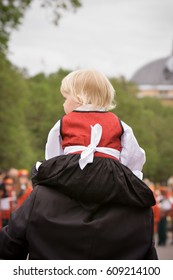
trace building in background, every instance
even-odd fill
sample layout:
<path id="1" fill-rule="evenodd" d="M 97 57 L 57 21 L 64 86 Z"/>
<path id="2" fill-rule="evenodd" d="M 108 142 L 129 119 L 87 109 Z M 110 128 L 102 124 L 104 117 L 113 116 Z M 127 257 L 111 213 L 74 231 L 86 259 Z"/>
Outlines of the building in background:
<path id="1" fill-rule="evenodd" d="M 138 70 L 136 72 L 133 76 L 131 80 L 133 82 L 137 84 L 138 88 L 138 92 L 137 96 L 140 98 L 145 97 L 152 97 L 173 101 L 173 52 L 172 50 L 172 54 L 168 57 L 155 60 L 145 65 Z"/>

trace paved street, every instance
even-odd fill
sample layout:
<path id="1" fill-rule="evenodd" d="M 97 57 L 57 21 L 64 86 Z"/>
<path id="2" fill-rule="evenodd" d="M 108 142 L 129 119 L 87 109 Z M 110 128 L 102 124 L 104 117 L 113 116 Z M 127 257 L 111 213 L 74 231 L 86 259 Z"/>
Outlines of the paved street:
<path id="1" fill-rule="evenodd" d="M 173 260 L 173 245 L 172 241 L 173 241 L 172 235 L 169 231 L 168 236 L 168 237 L 167 241 L 166 246 L 157 246 L 157 236 L 156 239 L 156 248 L 158 256 L 160 260 Z"/>
<path id="2" fill-rule="evenodd" d="M 157 251 L 158 257 L 160 260 L 173 260 L 173 245 L 168 245 L 164 246 L 155 246 L 157 247 Z"/>

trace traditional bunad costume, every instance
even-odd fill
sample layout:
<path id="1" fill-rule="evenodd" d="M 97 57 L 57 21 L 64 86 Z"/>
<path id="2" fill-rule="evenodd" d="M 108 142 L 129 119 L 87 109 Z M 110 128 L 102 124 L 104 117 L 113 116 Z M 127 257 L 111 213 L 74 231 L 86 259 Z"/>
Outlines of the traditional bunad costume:
<path id="1" fill-rule="evenodd" d="M 37 162 L 32 171 L 32 180 L 34 188 L 30 196 L 12 216 L 9 226 L 0 231 L 0 258 L 7 259 L 25 259 L 29 252 L 29 259 L 54 259 L 58 260 L 81 259 L 157 259 L 157 255 L 153 241 L 153 213 L 151 207 L 156 203 L 152 192 L 142 180 L 142 167 L 145 161 L 145 153 L 139 146 L 133 134 L 132 129 L 123 122 L 119 120 L 117 116 L 104 110 L 98 111 L 93 111 L 90 106 L 85 106 L 66 115 L 59 121 L 55 125 L 49 133 L 46 149 L 46 160 L 42 162 Z"/>
<path id="2" fill-rule="evenodd" d="M 112 193 L 116 193 L 120 187 L 121 195 L 115 196 L 114 199 L 118 203 L 126 204 L 127 200 L 132 205 L 138 206 L 142 204 L 151 206 L 151 201 L 147 199 L 147 193 L 150 198 L 151 192 L 142 180 L 142 168 L 145 162 L 145 151 L 139 146 L 131 128 L 117 117 L 116 115 L 103 109 L 99 110 L 91 110 L 91 105 L 86 105 L 80 107 L 76 110 L 66 115 L 54 125 L 49 134 L 46 146 L 45 156 L 47 161 L 40 163 L 38 161 L 36 166 L 38 170 L 37 179 L 40 183 L 45 184 L 45 179 L 48 175 L 52 166 L 51 161 L 56 168 L 56 179 L 61 191 L 69 193 L 73 196 L 73 192 L 77 192 L 79 197 L 86 201 L 92 200 L 94 195 L 94 200 L 105 202 L 111 198 L 105 198 L 105 193 L 112 197 Z M 45 175 L 43 180 L 42 171 Z M 72 186 L 75 186 L 74 190 Z"/>

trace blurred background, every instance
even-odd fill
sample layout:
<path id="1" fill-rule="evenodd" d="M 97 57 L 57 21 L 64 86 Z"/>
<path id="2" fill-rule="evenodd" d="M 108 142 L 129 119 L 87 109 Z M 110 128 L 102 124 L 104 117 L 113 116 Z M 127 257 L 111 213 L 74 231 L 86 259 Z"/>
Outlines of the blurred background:
<path id="1" fill-rule="evenodd" d="M 62 78 L 73 70 L 81 68 L 95 68 L 105 73 L 111 81 L 116 91 L 116 98 L 117 106 L 114 111 L 120 118 L 131 126 L 140 145 L 146 150 L 147 161 L 143 170 L 146 183 L 152 188 L 157 200 L 157 205 L 154 210 L 156 240 L 161 259 L 173 259 L 173 144 L 173 44 L 173 0 L 69 0 L 13 0 L 0 0 L 0 127 L 1 131 L 0 136 L 0 192 L 1 200 L 10 196 L 10 205 L 4 199 L 3 206 L 8 213 L 3 213 L 3 223 L 8 222 L 9 213 L 18 207 L 31 191 L 30 172 L 31 168 L 36 161 L 44 159 L 44 150 L 48 133 L 56 121 L 63 116 L 62 99 L 59 90 Z M 21 177 L 28 180 L 22 181 Z"/>

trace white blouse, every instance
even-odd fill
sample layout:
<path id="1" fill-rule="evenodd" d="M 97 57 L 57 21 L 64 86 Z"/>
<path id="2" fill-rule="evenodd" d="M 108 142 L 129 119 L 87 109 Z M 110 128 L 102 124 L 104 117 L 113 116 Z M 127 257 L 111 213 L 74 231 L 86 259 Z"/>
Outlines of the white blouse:
<path id="1" fill-rule="evenodd" d="M 122 121 L 121 122 L 122 126 L 124 130 L 124 132 L 122 136 L 121 137 L 121 143 L 122 149 L 119 156 L 119 161 L 124 165 L 128 167 L 136 176 L 142 180 L 143 176 L 142 169 L 145 162 L 146 161 L 145 152 L 139 145 L 133 133 L 132 128 Z M 49 132 L 45 150 L 45 159 L 47 160 L 56 156 L 62 155 L 66 154 L 62 148 L 61 141 L 62 141 L 60 133 L 60 119 L 53 127 Z M 86 111 L 91 110 L 91 107 L 86 106 L 82 106 L 77 109 L 77 110 L 81 110 Z M 40 164 L 38 162 L 36 168 L 38 169 Z M 88 150 L 87 146 L 85 148 Z M 105 109 L 101 109 L 102 111 Z M 94 152 L 96 149 L 92 151 Z M 93 109 L 95 112 L 94 108 Z M 92 161 L 87 161 L 90 162 Z"/>

